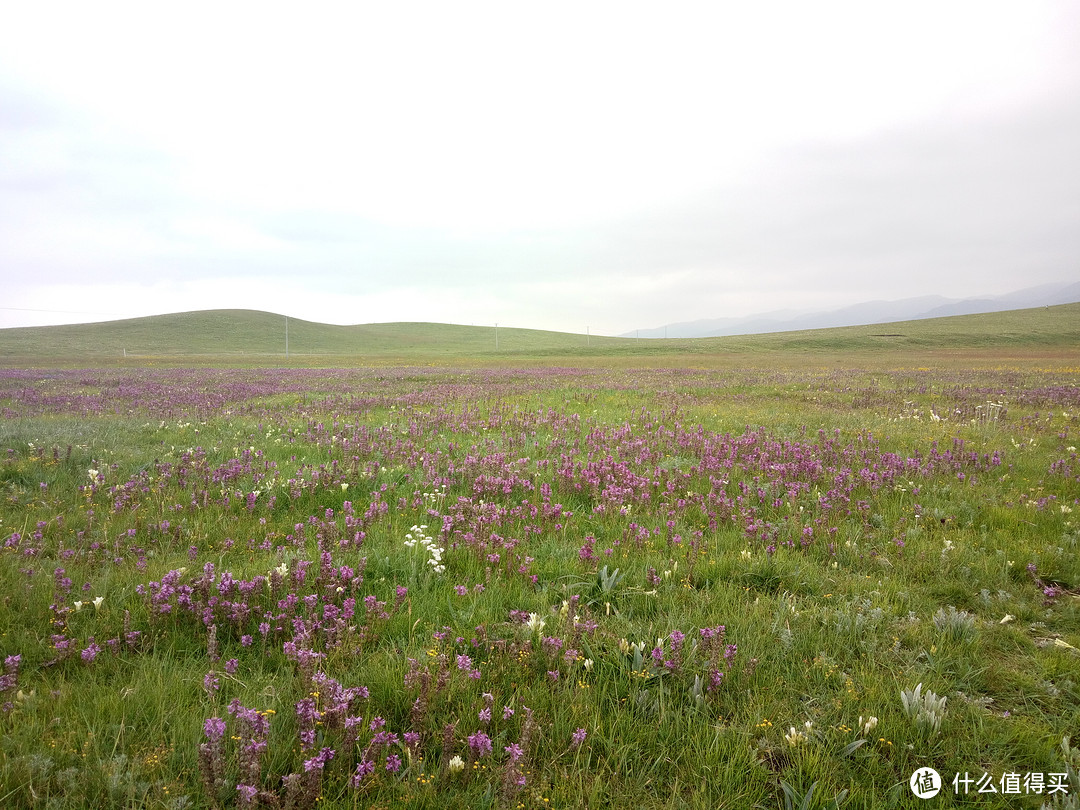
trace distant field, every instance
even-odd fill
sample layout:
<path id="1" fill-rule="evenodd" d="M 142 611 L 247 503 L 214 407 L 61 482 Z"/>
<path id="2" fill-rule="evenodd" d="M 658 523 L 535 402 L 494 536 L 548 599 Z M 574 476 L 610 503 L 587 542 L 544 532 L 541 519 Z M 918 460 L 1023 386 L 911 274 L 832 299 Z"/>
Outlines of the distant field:
<path id="1" fill-rule="evenodd" d="M 1053 307 L 883 324 L 733 337 L 665 340 L 621 338 L 513 328 L 422 323 L 394 323 L 339 326 L 288 318 L 288 353 L 286 357 L 286 320 L 282 315 L 246 310 L 213 310 L 89 324 L 0 329 L 0 363 L 9 366 L 161 363 L 170 365 L 319 366 L 415 363 L 504 365 L 568 363 L 572 365 L 688 365 L 719 366 L 748 363 L 783 364 L 850 362 L 917 365 L 921 358 L 929 363 L 959 365 L 1016 361 L 1071 365 L 1080 359 L 1080 303 Z"/>

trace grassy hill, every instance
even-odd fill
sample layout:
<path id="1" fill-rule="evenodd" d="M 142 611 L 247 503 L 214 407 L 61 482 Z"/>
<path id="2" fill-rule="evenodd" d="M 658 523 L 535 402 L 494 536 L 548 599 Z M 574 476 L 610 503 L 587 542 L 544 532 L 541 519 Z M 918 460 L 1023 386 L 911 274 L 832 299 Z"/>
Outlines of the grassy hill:
<path id="1" fill-rule="evenodd" d="M 206 310 L 88 324 L 0 329 L 0 357 L 29 356 L 75 357 L 157 356 L 194 355 L 253 355 L 286 356 L 286 319 L 282 315 L 250 310 Z M 389 323 L 343 326 L 287 318 L 289 355 L 385 356 L 403 354 L 471 354 L 496 351 L 496 330 L 492 327 L 481 327 L 426 323 Z M 498 328 L 498 350 L 504 352 L 563 350 L 588 343 L 585 336 L 538 330 Z M 631 342 L 626 339 L 593 337 L 587 340 L 594 343 Z"/>
<path id="2" fill-rule="evenodd" d="M 288 318 L 288 359 L 286 355 L 286 320 L 282 315 L 248 310 L 209 310 L 87 324 L 0 329 L 0 364 L 8 365 L 130 362 L 276 364 L 396 362 L 515 362 L 561 358 L 583 362 L 610 361 L 683 362 L 724 357 L 746 360 L 748 355 L 825 358 L 832 355 L 894 356 L 1046 353 L 1080 362 L 1080 307 L 1080 303 L 1052 307 L 882 324 L 731 337 L 659 340 L 607 337 L 500 327 L 488 327 L 425 323 L 392 323 L 340 326 Z"/>

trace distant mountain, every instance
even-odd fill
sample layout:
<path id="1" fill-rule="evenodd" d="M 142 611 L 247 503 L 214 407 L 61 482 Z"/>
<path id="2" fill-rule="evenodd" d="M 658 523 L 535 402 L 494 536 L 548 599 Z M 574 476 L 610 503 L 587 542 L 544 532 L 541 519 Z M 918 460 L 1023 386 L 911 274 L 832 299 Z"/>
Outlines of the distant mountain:
<path id="1" fill-rule="evenodd" d="M 958 299 L 952 299 L 941 296 L 923 296 L 891 301 L 875 300 L 832 310 L 805 311 L 787 310 L 772 311 L 739 318 L 723 318 L 674 323 L 655 328 L 635 330 L 625 333 L 621 337 L 662 338 L 685 338 L 729 336 L 875 324 L 958 315 L 988 313 L 1080 302 L 1080 283 L 1063 282 L 1026 288 L 1005 295 Z"/>

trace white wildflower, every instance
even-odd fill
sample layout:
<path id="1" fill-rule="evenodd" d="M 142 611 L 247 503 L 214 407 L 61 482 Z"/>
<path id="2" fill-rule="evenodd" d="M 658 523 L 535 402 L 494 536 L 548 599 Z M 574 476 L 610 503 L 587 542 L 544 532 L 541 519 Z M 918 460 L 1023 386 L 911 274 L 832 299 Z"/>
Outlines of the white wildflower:
<path id="1" fill-rule="evenodd" d="M 788 733 L 784 735 L 784 738 L 790 745 L 795 746 L 806 741 L 807 738 L 805 733 L 795 730 L 797 729 L 793 726 L 789 728 Z"/>
<path id="2" fill-rule="evenodd" d="M 542 631 L 546 623 L 544 619 L 540 617 L 538 613 L 530 613 L 529 618 L 526 624 L 532 632 L 538 632 Z"/>

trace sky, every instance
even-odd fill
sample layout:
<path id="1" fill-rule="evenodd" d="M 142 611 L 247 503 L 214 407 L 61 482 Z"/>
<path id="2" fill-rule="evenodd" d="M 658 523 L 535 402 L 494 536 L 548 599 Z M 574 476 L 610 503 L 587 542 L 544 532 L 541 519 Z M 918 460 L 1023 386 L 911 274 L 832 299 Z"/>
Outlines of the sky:
<path id="1" fill-rule="evenodd" d="M 428 321 L 616 334 L 672 323 L 929 295 L 982 297 L 1080 277 L 1080 3 L 988 0 L 652 3 L 352 2 L 340 4 L 43 2 L 6 8 L 0 39 L 0 327 L 84 322 L 204 309 L 258 309 L 331 324 Z"/>

